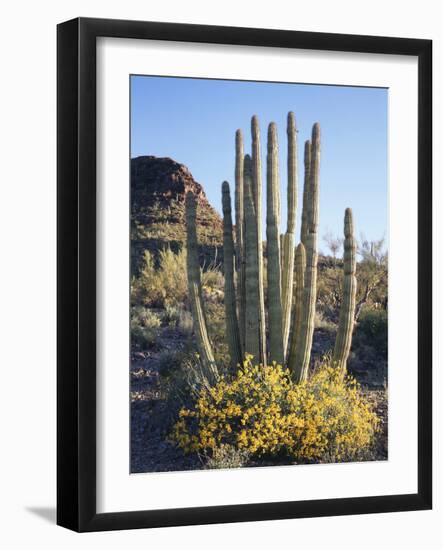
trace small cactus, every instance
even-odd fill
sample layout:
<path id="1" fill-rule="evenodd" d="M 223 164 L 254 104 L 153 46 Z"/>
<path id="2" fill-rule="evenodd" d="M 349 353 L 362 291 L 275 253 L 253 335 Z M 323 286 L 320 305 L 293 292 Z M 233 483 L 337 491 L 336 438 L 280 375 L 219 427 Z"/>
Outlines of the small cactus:
<path id="1" fill-rule="evenodd" d="M 300 242 L 296 248 L 295 257 L 295 275 L 294 294 L 295 298 L 292 319 L 292 332 L 288 360 L 288 368 L 293 372 L 294 380 L 298 382 L 302 379 L 301 362 L 297 365 L 296 360 L 296 355 L 298 342 L 300 342 L 300 338 L 303 316 L 304 279 L 306 264 L 306 255 L 304 245 Z"/>
<path id="2" fill-rule="evenodd" d="M 333 355 L 333 362 L 341 369 L 343 374 L 345 374 L 347 361 L 350 349 L 354 324 L 357 281 L 355 276 L 356 270 L 356 247 L 354 235 L 353 220 L 352 210 L 348 207 L 345 212 L 344 229 L 344 267 L 343 290 L 343 299 L 340 310 L 339 323 Z"/>

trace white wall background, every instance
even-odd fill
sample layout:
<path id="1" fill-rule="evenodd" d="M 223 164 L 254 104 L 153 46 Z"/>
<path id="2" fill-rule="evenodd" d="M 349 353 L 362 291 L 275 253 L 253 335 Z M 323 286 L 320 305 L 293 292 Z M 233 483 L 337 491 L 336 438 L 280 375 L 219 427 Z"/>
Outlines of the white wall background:
<path id="1" fill-rule="evenodd" d="M 442 463 L 441 434 L 442 406 L 437 401 L 443 389 L 439 368 L 442 348 L 437 340 L 441 328 L 442 293 L 435 284 L 434 294 L 435 444 L 435 503 L 433 511 L 198 527 L 78 535 L 55 526 L 55 162 L 56 141 L 55 80 L 56 54 L 55 27 L 57 23 L 78 16 L 83 16 L 293 29 L 300 30 L 430 38 L 434 40 L 434 141 L 435 281 L 442 278 L 442 253 L 439 245 L 442 228 L 439 208 L 443 207 L 440 182 L 443 175 L 443 162 L 437 153 L 443 149 L 443 34 L 439 0 L 391 2 L 379 0 L 363 3 L 346 0 L 317 0 L 313 2 L 274 0 L 272 4 L 255 1 L 226 0 L 217 3 L 197 0 L 154 2 L 102 0 L 68 0 L 58 3 L 43 0 L 8 3 L 2 8 L 0 109 L 1 149 L 2 153 L 0 187 L 0 325 L 0 442 L 0 543 L 6 548 L 25 548 L 29 545 L 48 548 L 96 548 L 99 543 L 111 549 L 129 545 L 167 549 L 271 548 L 277 545 L 337 549 L 438 548 L 442 538 L 443 490 L 438 465 Z"/>

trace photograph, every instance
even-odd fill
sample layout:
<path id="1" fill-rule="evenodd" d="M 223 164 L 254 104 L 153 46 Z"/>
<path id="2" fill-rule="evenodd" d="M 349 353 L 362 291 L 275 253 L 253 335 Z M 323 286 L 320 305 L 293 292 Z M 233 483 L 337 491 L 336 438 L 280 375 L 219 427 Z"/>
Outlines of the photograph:
<path id="1" fill-rule="evenodd" d="M 388 460 L 388 430 L 388 92 L 386 88 L 135 75 L 130 75 L 130 331 L 131 473 L 310 465 Z"/>

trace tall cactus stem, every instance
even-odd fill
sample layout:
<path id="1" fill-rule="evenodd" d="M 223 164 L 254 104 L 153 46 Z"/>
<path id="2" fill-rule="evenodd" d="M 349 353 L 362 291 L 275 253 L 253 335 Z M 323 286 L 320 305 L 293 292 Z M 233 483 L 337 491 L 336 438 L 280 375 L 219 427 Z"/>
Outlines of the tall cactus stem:
<path id="1" fill-rule="evenodd" d="M 287 135 L 288 145 L 287 168 L 288 177 L 287 194 L 287 229 L 283 239 L 282 254 L 282 299 L 283 321 L 283 341 L 284 357 L 286 357 L 289 338 L 292 310 L 293 277 L 294 269 L 294 254 L 295 234 L 297 207 L 297 133 L 295 117 L 293 112 L 289 112 L 287 119 Z"/>
<path id="2" fill-rule="evenodd" d="M 299 243 L 295 252 L 295 272 L 294 295 L 294 302 L 292 318 L 292 331 L 290 339 L 290 346 L 287 363 L 289 369 L 293 372 L 293 377 L 296 382 L 300 382 L 302 375 L 301 369 L 297 370 L 296 357 L 297 344 L 300 340 L 301 328 L 302 327 L 303 313 L 304 278 L 306 266 L 306 255 L 303 243 Z"/>
<path id="3" fill-rule="evenodd" d="M 245 305 L 244 300 L 245 270 L 244 247 L 244 149 L 243 136 L 242 131 L 238 129 L 235 135 L 235 209 L 236 259 L 237 298 L 237 307 L 240 338 L 242 346 L 244 346 L 245 330 Z"/>
<path id="4" fill-rule="evenodd" d="M 252 156 L 252 192 L 254 203 L 257 226 L 257 244 L 258 278 L 259 302 L 259 326 L 260 348 L 260 361 L 266 365 L 266 333 L 265 310 L 264 288 L 263 265 L 262 223 L 262 182 L 261 159 L 260 132 L 258 117 L 254 115 L 251 120 Z"/>
<path id="5" fill-rule="evenodd" d="M 189 297 L 192 313 L 194 330 L 201 363 L 211 381 L 217 379 L 217 371 L 213 353 L 208 334 L 206 318 L 203 304 L 201 282 L 201 276 L 199 260 L 198 245 L 196 226 L 197 205 L 195 195 L 191 192 L 186 193 L 186 217 L 187 239 L 187 266 Z"/>
<path id="6" fill-rule="evenodd" d="M 303 199 L 302 214 L 300 239 L 303 244 L 306 245 L 307 229 L 307 221 L 308 203 L 310 180 L 311 147 L 311 143 L 308 139 L 305 143 L 304 152 L 304 176 Z"/>
<path id="7" fill-rule="evenodd" d="M 280 217 L 279 190 L 278 149 L 276 123 L 270 123 L 268 130 L 267 165 L 267 226 L 266 230 L 267 240 L 267 265 L 268 299 L 269 341 L 269 360 L 282 364 L 284 358 L 283 345 L 281 289 L 279 226 Z"/>
<path id="8" fill-rule="evenodd" d="M 259 319 L 259 300 L 258 277 L 257 236 L 257 230 L 256 215 L 252 191 L 252 163 L 250 155 L 245 155 L 244 162 L 244 188 L 245 244 L 245 334 L 244 354 L 252 355 L 255 361 L 260 361 L 260 342 Z"/>
<path id="9" fill-rule="evenodd" d="M 224 181 L 222 185 L 223 230 L 223 251 L 224 273 L 224 296 L 227 339 L 232 369 L 242 363 L 242 354 L 236 307 L 236 298 L 234 278 L 234 248 L 230 190 L 228 182 Z"/>
<path id="10" fill-rule="evenodd" d="M 297 346 L 295 362 L 295 371 L 300 373 L 300 381 L 306 380 L 308 375 L 314 329 L 317 291 L 317 265 L 318 255 L 317 251 L 319 184 L 320 142 L 320 127 L 317 122 L 313 127 L 312 133 L 311 148 L 309 188 L 306 204 L 307 208 L 306 215 L 306 236 L 304 245 L 306 250 L 306 262 L 305 281 L 303 301 L 303 318 L 300 333 L 300 337 Z"/>
<path id="11" fill-rule="evenodd" d="M 343 290 L 343 298 L 340 310 L 338 331 L 337 333 L 333 355 L 333 364 L 337 366 L 341 369 L 343 376 L 346 372 L 346 366 L 351 346 L 352 335 L 354 326 L 354 320 L 357 284 L 356 275 L 356 245 L 354 236 L 353 219 L 352 210 L 348 207 L 345 212 L 344 227 L 344 267 Z"/>

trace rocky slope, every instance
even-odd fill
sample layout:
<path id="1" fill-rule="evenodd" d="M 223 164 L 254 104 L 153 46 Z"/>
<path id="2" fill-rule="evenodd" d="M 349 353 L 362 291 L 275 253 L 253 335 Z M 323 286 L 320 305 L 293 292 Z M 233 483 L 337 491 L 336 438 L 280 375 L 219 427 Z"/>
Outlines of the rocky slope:
<path id="1" fill-rule="evenodd" d="M 142 156 L 131 159 L 131 234 L 132 272 L 137 273 L 145 249 L 155 253 L 167 246 L 174 250 L 178 250 L 186 240 L 185 209 L 185 195 L 190 190 L 196 195 L 198 203 L 197 217 L 199 242 L 201 246 L 201 261 L 207 264 L 214 260 L 220 261 L 222 252 L 222 221 L 219 215 L 209 203 L 201 185 L 195 180 L 187 167 L 169 158 L 161 158 L 153 156 Z"/>

